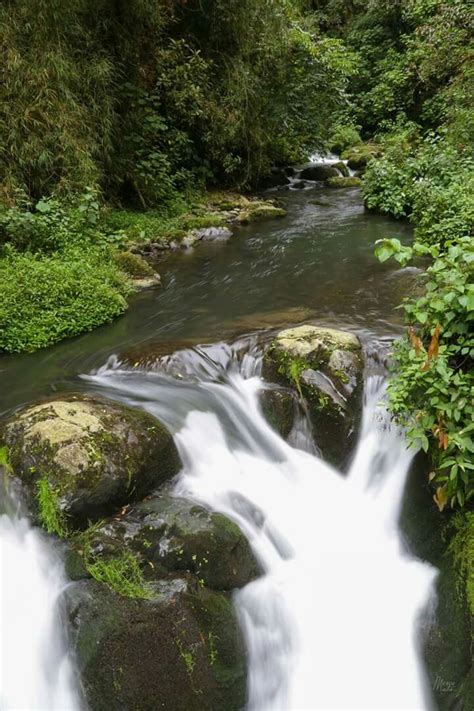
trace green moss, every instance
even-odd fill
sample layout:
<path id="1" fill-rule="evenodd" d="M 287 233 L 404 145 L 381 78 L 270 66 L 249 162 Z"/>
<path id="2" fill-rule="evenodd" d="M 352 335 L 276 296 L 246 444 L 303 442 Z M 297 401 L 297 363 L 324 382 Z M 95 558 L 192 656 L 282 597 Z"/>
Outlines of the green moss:
<path id="1" fill-rule="evenodd" d="M 286 210 L 283 209 L 269 203 L 250 203 L 249 207 L 243 211 L 240 217 L 240 221 L 245 224 L 251 223 L 262 220 L 286 216 Z"/>
<path id="2" fill-rule="evenodd" d="M 329 187 L 336 188 L 342 188 L 361 187 L 362 183 L 361 179 L 357 177 L 348 177 L 339 176 L 335 177 L 331 177 L 327 179 L 326 183 Z"/>
<path id="3" fill-rule="evenodd" d="M 0 467 L 4 467 L 8 472 L 11 471 L 11 465 L 9 457 L 9 452 L 8 447 L 4 446 L 3 446 L 1 447 L 0 448 Z"/>
<path id="4" fill-rule="evenodd" d="M 124 551 L 121 555 L 110 558 L 101 557 L 91 558 L 90 553 L 86 551 L 85 557 L 86 567 L 89 574 L 99 582 L 103 583 L 123 597 L 143 599 L 150 599 L 154 596 L 151 588 L 144 579 L 138 558 L 129 551 Z"/>
<path id="5" fill-rule="evenodd" d="M 37 498 L 39 510 L 39 517 L 42 525 L 48 533 L 64 538 L 68 536 L 69 532 L 66 520 L 66 516 L 60 508 L 58 494 L 52 487 L 46 475 L 37 481 Z"/>
<path id="6" fill-rule="evenodd" d="M 155 273 L 152 267 L 140 256 L 129 251 L 122 252 L 117 252 L 114 258 L 116 263 L 121 270 L 131 277 L 145 277 L 154 275 Z"/>
<path id="7" fill-rule="evenodd" d="M 449 549 L 453 555 L 458 577 L 458 585 L 461 595 L 466 598 L 471 613 L 474 617 L 474 512 L 469 512 L 465 514 L 458 514 L 454 517 L 453 521 L 456 531 L 455 535 L 451 542 Z"/>

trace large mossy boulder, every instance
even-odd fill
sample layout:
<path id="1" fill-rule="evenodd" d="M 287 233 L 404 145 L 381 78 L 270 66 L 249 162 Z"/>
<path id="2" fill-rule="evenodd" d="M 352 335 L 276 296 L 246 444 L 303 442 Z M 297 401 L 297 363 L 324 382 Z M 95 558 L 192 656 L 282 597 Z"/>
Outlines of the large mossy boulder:
<path id="1" fill-rule="evenodd" d="M 334 165 L 322 164 L 310 164 L 304 167 L 300 172 L 298 177 L 304 180 L 319 181 L 324 181 L 331 177 L 336 177 L 340 175 L 339 170 Z"/>
<path id="2" fill-rule="evenodd" d="M 12 476 L 20 480 L 32 510 L 50 532 L 54 532 L 55 521 L 64 520 L 73 527 L 83 527 L 88 522 L 113 513 L 120 507 L 147 494 L 180 471 L 180 460 L 171 435 L 159 421 L 146 413 L 100 398 L 70 394 L 29 407 L 15 414 L 2 428 L 2 438 L 7 448 Z"/>
<path id="3" fill-rule="evenodd" d="M 356 426 L 361 409 L 363 359 L 359 339 L 353 334 L 343 331 L 311 325 L 304 325 L 282 331 L 273 339 L 264 357 L 263 376 L 270 381 L 293 386 L 307 402 L 314 429 L 316 441 L 326 459 L 339 467 L 344 463 L 352 445 Z"/>
<path id="4" fill-rule="evenodd" d="M 347 177 L 339 176 L 330 178 L 326 182 L 326 186 L 333 188 L 350 188 L 359 187 L 363 184 L 359 177 Z"/>
<path id="5" fill-rule="evenodd" d="M 183 571 L 195 574 L 204 585 L 217 590 L 229 590 L 242 587 L 258 576 L 259 570 L 247 540 L 236 524 L 222 515 L 211 512 L 189 500 L 161 493 L 146 499 L 127 510 L 91 529 L 87 537 L 87 554 L 92 559 L 114 559 L 126 550 L 135 556 L 143 571 L 144 579 L 166 577 L 170 572 Z"/>
<path id="6" fill-rule="evenodd" d="M 123 711 L 154 711 L 158 709 L 177 711 L 239 711 L 244 708 L 246 699 L 246 670 L 244 646 L 232 603 L 226 595 L 210 591 L 200 586 L 194 577 L 183 576 L 156 583 L 151 599 L 131 599 L 121 596 L 95 581 L 86 580 L 70 585 L 63 595 L 63 605 L 87 707 L 94 711 L 109 711 L 114 708 Z"/>
<path id="7" fill-rule="evenodd" d="M 362 143 L 351 148 L 347 149 L 343 152 L 341 157 L 346 160 L 349 167 L 354 170 L 364 170 L 370 160 L 381 156 L 381 147 L 373 143 Z"/>

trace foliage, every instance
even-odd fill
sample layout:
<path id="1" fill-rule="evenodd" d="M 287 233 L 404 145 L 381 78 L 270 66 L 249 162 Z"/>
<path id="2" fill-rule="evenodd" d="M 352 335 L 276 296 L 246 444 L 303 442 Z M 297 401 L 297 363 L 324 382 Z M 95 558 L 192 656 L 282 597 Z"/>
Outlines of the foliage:
<path id="1" fill-rule="evenodd" d="M 106 585 L 120 595 L 126 597 L 134 598 L 149 599 L 153 596 L 153 592 L 149 584 L 148 585 L 144 579 L 137 557 L 129 551 L 123 551 L 120 555 L 113 557 L 101 557 L 91 558 L 89 551 L 86 555 L 86 566 L 87 570 L 92 577 L 98 581 Z"/>
<path id="2" fill-rule="evenodd" d="M 142 208 L 172 203 L 179 191 L 214 180 L 244 184 L 255 182 L 276 160 L 287 161 L 326 141 L 333 112 L 344 105 L 348 74 L 352 71 L 352 55 L 337 38 L 322 37 L 303 3 L 282 0 L 192 0 L 188 2 L 137 0 L 119 4 L 113 0 L 74 0 L 66 4 L 58 0 L 27 0 L 2 3 L 0 10 L 0 45 L 4 60 L 0 85 L 0 200 L 11 206 L 29 200 L 82 193 L 86 185 L 99 189 L 106 198 Z"/>
<path id="3" fill-rule="evenodd" d="M 337 126 L 331 135 L 328 142 L 329 150 L 339 155 L 345 150 L 361 143 L 362 141 L 360 134 L 357 128 L 351 125 L 345 125 L 341 126 Z"/>
<path id="4" fill-rule="evenodd" d="M 89 248 L 85 250 L 74 247 L 63 252 L 50 255 L 21 253 L 9 248 L 0 263 L 0 351 L 14 352 L 33 350 L 50 345 L 64 338 L 74 336 L 108 322 L 123 312 L 127 305 L 124 297 L 130 292 L 128 282 L 111 259 L 107 248 Z"/>
<path id="5" fill-rule="evenodd" d="M 52 488 L 47 476 L 43 476 L 37 483 L 37 498 L 39 510 L 39 518 L 42 525 L 48 533 L 56 535 L 62 538 L 66 537 L 69 533 L 65 514 L 61 509 L 59 500 L 56 491 Z"/>
<path id="6" fill-rule="evenodd" d="M 397 418 L 407 429 L 408 440 L 430 452 L 433 469 L 430 478 L 436 486 L 435 500 L 441 510 L 448 504 L 462 506 L 474 496 L 474 296 L 474 243 L 469 236 L 430 246 L 418 242 L 412 247 L 402 247 L 398 240 L 384 240 L 377 244 L 377 255 L 382 262 L 393 256 L 404 266 L 413 256 L 430 256 L 434 261 L 427 271 L 423 296 L 405 302 L 404 309 L 409 326 L 408 337 L 399 343 L 395 352 L 395 377 L 391 379 L 389 386 L 390 407 Z"/>
<path id="7" fill-rule="evenodd" d="M 154 270 L 143 258 L 138 255 L 128 251 L 121 252 L 117 252 L 115 256 L 115 262 L 121 270 L 132 277 L 145 277 L 154 275 Z"/>

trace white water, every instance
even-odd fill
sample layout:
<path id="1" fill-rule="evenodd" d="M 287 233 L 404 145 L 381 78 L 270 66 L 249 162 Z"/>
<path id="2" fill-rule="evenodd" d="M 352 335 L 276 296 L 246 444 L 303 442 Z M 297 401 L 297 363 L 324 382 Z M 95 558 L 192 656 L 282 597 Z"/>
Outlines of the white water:
<path id="1" fill-rule="evenodd" d="M 105 368 L 88 380 L 150 411 L 178 430 L 176 440 L 185 466 L 175 490 L 235 519 L 247 536 L 262 567 L 263 575 L 235 595 L 235 602 L 246 639 L 249 657 L 249 711 L 279 711 L 309 709 L 351 711 L 429 709 L 431 703 L 416 643 L 417 616 L 429 598 L 435 574 L 430 566 L 410 558 L 403 545 L 396 525 L 411 456 L 380 403 L 384 393 L 383 379 L 374 375 L 367 381 L 363 421 L 357 451 L 347 479 L 312 454 L 288 446 L 267 424 L 259 410 L 257 394 L 262 384 L 258 376 L 245 378 L 220 362 L 212 379 L 208 355 L 198 367 L 198 385 L 172 384 L 167 376 Z M 251 376 L 253 359 L 244 360 L 241 372 Z M 185 425 L 176 416 L 181 403 Z"/>
<path id="2" fill-rule="evenodd" d="M 79 709 L 72 664 L 66 651 L 61 622 L 56 603 L 65 583 L 60 562 L 40 532 L 31 528 L 27 520 L 20 516 L 1 514 L 0 519 L 0 622 L 1 636 L 0 659 L 0 710 L 5 711 L 73 711 Z"/>

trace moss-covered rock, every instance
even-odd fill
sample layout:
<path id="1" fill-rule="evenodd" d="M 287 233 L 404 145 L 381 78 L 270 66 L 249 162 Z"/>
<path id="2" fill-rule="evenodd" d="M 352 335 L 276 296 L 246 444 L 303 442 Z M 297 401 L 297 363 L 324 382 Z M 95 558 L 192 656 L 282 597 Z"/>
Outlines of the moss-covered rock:
<path id="1" fill-rule="evenodd" d="M 342 153 L 341 158 L 347 161 L 348 166 L 352 169 L 356 170 L 365 168 L 370 160 L 377 157 L 380 157 L 381 153 L 381 147 L 372 143 L 362 143 L 346 150 Z"/>
<path id="2" fill-rule="evenodd" d="M 253 223 L 254 222 L 286 216 L 286 210 L 268 201 L 252 201 L 242 210 L 235 221 L 245 224 Z"/>
<path id="3" fill-rule="evenodd" d="M 161 708 L 176 711 L 220 710 L 237 711 L 245 707 L 246 691 L 246 670 L 244 649 L 236 617 L 231 602 L 225 595 L 212 592 L 200 586 L 195 578 L 189 577 L 169 579 L 156 584 L 151 600 L 132 600 L 118 595 L 96 581 L 82 581 L 69 586 L 64 593 L 63 601 L 86 703 L 95 711 L 122 709 L 129 711 L 154 711 Z"/>
<path id="4" fill-rule="evenodd" d="M 264 415 L 269 423 L 284 439 L 288 438 L 293 426 L 295 414 L 295 397 L 293 392 L 287 388 L 281 388 L 273 387 L 263 390 L 260 394 L 260 404 Z"/>
<path id="5" fill-rule="evenodd" d="M 112 558 L 127 550 L 136 555 L 142 568 L 145 579 L 164 577 L 173 571 L 184 571 L 194 573 L 204 585 L 217 590 L 229 590 L 243 586 L 258 576 L 258 567 L 247 540 L 236 524 L 222 515 L 211 512 L 186 499 L 160 494 L 148 498 L 129 509 L 125 514 L 121 512 L 101 525 L 93 527 L 87 537 L 87 554 L 89 561 Z M 83 540 L 80 545 L 84 551 Z"/>
<path id="6" fill-rule="evenodd" d="M 339 176 L 327 179 L 326 183 L 329 187 L 336 188 L 345 188 L 360 187 L 362 183 L 361 179 L 358 177 L 347 177 Z"/>
<path id="7" fill-rule="evenodd" d="M 350 177 L 350 171 L 347 165 L 344 161 L 340 161 L 338 162 L 333 164 L 333 167 L 337 169 L 341 177 Z"/>
<path id="8" fill-rule="evenodd" d="M 280 332 L 272 342 L 264 357 L 263 375 L 268 380 L 294 386 L 308 404 L 315 432 L 315 438 L 325 457 L 334 464 L 342 465 L 352 445 L 355 427 L 361 407 L 362 374 L 363 364 L 360 342 L 356 336 L 347 332 L 310 325 L 304 325 Z"/>
<path id="9" fill-rule="evenodd" d="M 29 407 L 17 413 L 3 425 L 3 438 L 7 446 L 13 477 L 20 479 L 32 509 L 37 513 L 42 524 L 49 532 L 64 533 L 60 529 L 66 526 L 83 527 L 86 523 L 112 513 L 119 507 L 147 494 L 159 484 L 175 475 L 181 466 L 172 437 L 160 422 L 146 413 L 99 398 L 70 394 Z"/>
<path id="10" fill-rule="evenodd" d="M 322 164 L 311 164 L 306 166 L 300 171 L 299 176 L 302 180 L 324 181 L 331 177 L 336 177 L 340 175 L 339 171 L 335 166 L 321 163 Z"/>

